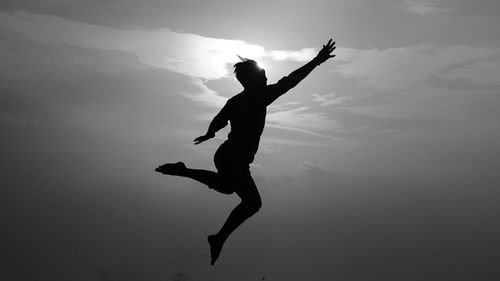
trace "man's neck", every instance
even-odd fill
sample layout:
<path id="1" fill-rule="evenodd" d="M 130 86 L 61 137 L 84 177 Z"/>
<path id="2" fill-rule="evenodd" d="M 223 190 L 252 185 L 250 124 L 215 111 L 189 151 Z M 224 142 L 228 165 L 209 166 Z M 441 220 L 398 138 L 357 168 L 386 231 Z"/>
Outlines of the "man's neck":
<path id="1" fill-rule="evenodd" d="M 266 87 L 268 85 L 264 84 L 262 84 L 260 85 L 248 86 L 243 89 L 246 91 L 253 91 L 262 89 Z"/>

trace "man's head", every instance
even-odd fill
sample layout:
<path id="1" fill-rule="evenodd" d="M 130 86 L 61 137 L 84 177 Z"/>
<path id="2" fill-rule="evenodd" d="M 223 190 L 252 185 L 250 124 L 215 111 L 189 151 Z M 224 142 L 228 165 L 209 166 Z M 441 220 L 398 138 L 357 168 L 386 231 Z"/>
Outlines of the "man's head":
<path id="1" fill-rule="evenodd" d="M 249 59 L 242 59 L 242 61 L 235 64 L 234 67 L 234 72 L 237 79 L 242 84 L 244 88 L 254 88 L 264 86 L 267 84 L 267 78 L 265 74 L 265 70 L 259 67 L 256 61 Z"/>

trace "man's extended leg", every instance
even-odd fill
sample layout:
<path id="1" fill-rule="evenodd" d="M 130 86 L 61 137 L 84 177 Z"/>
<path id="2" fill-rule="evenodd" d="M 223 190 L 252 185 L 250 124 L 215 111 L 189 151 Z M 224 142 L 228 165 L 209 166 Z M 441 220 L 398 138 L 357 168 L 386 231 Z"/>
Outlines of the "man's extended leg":
<path id="1" fill-rule="evenodd" d="M 158 167 L 155 171 L 168 175 L 172 175 L 185 177 L 193 179 L 208 186 L 209 188 L 224 194 L 231 194 L 235 191 L 233 187 L 229 181 L 225 180 L 216 172 L 207 170 L 197 169 L 193 169 L 187 168 L 183 162 L 179 162 L 175 163 L 168 163 Z"/>
<path id="2" fill-rule="evenodd" d="M 218 258 L 222 249 L 223 245 L 231 233 L 245 221 L 257 212 L 262 206 L 260 195 L 254 182 L 249 172 L 243 176 L 238 177 L 238 182 L 234 183 L 237 185 L 236 190 L 237 195 L 241 198 L 241 202 L 234 208 L 224 224 L 217 234 L 208 236 L 208 241 L 210 245 L 211 257 L 211 264 L 213 265 Z"/>
<path id="3" fill-rule="evenodd" d="M 175 163 L 168 163 L 158 167 L 154 170 L 163 174 L 179 176 L 186 177 L 193 179 L 206 185 L 212 188 L 219 183 L 219 176 L 217 172 L 209 171 L 210 170 L 193 169 L 187 168 L 183 162 L 179 162 Z"/>

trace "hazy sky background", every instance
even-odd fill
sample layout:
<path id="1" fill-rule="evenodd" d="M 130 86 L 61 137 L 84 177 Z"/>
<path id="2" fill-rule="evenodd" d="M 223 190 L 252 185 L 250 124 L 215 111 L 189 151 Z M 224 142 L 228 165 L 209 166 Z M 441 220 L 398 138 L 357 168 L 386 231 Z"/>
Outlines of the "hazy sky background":
<path id="1" fill-rule="evenodd" d="M 3 0 L 0 4 L 0 209 L 1 280 L 172 280 L 177 281 L 208 280 L 221 281 L 244 280 L 292 281 L 297 280 L 500 280 L 500 242 L 499 207 L 500 121 L 500 2 L 496 0 L 380 0 L 283 1 L 37 0 Z M 230 237 L 216 267 L 210 267 L 206 235 L 215 233 L 239 199 L 218 194 L 191 180 L 158 175 L 153 168 L 166 162 L 185 161 L 189 167 L 213 169 L 212 156 L 229 131 L 221 130 L 216 139 L 194 147 L 191 140 L 205 133 L 210 121 L 227 98 L 243 90 L 231 73 L 238 54 L 263 63 L 271 84 L 309 60 L 331 36 L 337 41 L 336 58 L 318 67 L 308 78 L 269 108 L 267 124 L 252 171 L 263 198 L 263 208 Z"/>

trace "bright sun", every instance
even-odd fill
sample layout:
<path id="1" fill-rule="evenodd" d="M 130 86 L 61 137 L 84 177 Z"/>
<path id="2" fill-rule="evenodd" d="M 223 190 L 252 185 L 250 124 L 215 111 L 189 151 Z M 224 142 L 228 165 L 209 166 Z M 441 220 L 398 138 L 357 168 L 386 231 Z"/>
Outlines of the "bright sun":
<path id="1" fill-rule="evenodd" d="M 265 69 L 265 65 L 260 61 L 255 61 L 257 62 L 257 66 L 262 69 Z"/>

